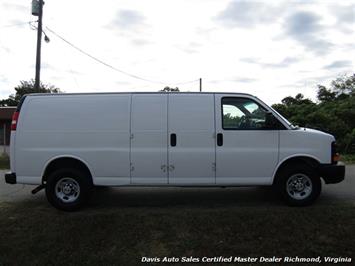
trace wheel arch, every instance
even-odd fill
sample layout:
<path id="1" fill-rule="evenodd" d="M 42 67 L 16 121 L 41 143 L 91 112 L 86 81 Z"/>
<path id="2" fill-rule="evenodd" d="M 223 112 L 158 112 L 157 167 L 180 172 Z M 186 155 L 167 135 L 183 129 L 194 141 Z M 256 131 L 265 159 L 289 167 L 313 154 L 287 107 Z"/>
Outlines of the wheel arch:
<path id="1" fill-rule="evenodd" d="M 91 184 L 93 181 L 93 177 L 92 172 L 86 161 L 76 156 L 70 155 L 60 155 L 52 158 L 47 161 L 42 171 L 42 184 L 45 184 L 50 173 L 57 169 L 63 168 L 66 167 L 73 167 L 73 168 L 81 170 L 85 172 L 91 180 Z"/>
<path id="2" fill-rule="evenodd" d="M 278 175 L 282 170 L 283 169 L 289 165 L 293 164 L 302 163 L 307 165 L 316 170 L 320 164 L 320 160 L 314 156 L 310 155 L 307 155 L 302 154 L 298 155 L 295 155 L 284 158 L 277 166 L 274 171 L 272 183 L 275 184 L 275 182 L 277 179 Z"/>

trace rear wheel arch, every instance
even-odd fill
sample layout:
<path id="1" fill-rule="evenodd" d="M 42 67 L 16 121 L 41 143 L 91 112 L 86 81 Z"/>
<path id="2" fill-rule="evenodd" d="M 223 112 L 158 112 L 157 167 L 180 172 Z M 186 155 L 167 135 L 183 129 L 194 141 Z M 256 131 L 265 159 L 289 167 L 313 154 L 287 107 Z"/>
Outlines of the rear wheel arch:
<path id="1" fill-rule="evenodd" d="M 61 169 L 65 169 L 70 168 L 75 169 L 82 172 L 83 173 L 88 177 L 92 185 L 93 181 L 92 178 L 92 174 L 89 168 L 86 163 L 85 163 L 81 160 L 77 158 L 68 156 L 64 156 L 62 157 L 58 157 L 54 158 L 48 162 L 43 172 L 42 177 L 42 184 L 46 184 L 49 175 L 55 171 Z"/>

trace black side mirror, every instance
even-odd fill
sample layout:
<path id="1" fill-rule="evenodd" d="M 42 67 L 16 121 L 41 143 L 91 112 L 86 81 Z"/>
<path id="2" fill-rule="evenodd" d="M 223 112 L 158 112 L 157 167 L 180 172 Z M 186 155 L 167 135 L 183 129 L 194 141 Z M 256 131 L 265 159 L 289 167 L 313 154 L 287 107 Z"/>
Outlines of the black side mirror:
<path id="1" fill-rule="evenodd" d="M 280 123 L 271 112 L 267 112 L 265 118 L 265 128 L 268 129 L 279 129 L 280 127 Z"/>

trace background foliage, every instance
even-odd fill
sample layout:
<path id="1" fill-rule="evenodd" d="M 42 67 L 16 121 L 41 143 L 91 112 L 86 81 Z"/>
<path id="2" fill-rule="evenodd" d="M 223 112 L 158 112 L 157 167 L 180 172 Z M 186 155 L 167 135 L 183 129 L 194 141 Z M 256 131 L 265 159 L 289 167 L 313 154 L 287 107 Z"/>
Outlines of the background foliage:
<path id="1" fill-rule="evenodd" d="M 295 125 L 317 129 L 333 134 L 336 138 L 341 152 L 348 153 L 355 153 L 355 75 L 339 77 L 332 82 L 329 88 L 318 84 L 317 102 L 304 98 L 303 94 L 298 94 L 294 97 L 289 96 L 283 99 L 281 103 L 271 106 L 275 109 Z"/>
<path id="2" fill-rule="evenodd" d="M 7 99 L 0 100 L 0 106 L 17 106 L 22 96 L 26 94 L 35 93 L 57 93 L 61 92 L 59 88 L 57 88 L 54 86 L 49 84 L 45 84 L 41 82 L 39 90 L 34 88 L 35 81 L 33 79 L 29 81 L 20 81 L 20 85 L 19 85 L 14 88 L 15 90 L 15 94 L 11 94 Z"/>

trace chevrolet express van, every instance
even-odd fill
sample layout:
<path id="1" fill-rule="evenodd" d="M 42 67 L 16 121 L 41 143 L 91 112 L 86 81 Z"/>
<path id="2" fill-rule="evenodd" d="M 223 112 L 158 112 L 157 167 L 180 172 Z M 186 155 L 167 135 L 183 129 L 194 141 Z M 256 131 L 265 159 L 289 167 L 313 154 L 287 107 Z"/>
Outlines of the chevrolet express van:
<path id="1" fill-rule="evenodd" d="M 273 186 L 289 205 L 304 206 L 313 203 L 321 191 L 321 177 L 326 184 L 342 182 L 346 171 L 343 164 L 339 163 L 333 136 L 316 130 L 293 126 L 283 117 L 256 97 L 248 94 L 234 93 L 160 93 L 104 93 L 66 94 L 30 94 L 23 97 L 13 117 L 11 132 L 10 156 L 11 172 L 5 175 L 6 182 L 10 184 L 32 184 L 39 185 L 33 193 L 45 188 L 47 199 L 53 206 L 63 210 L 76 210 L 84 204 L 94 186 L 196 186 L 200 187 L 257 186 Z"/>

